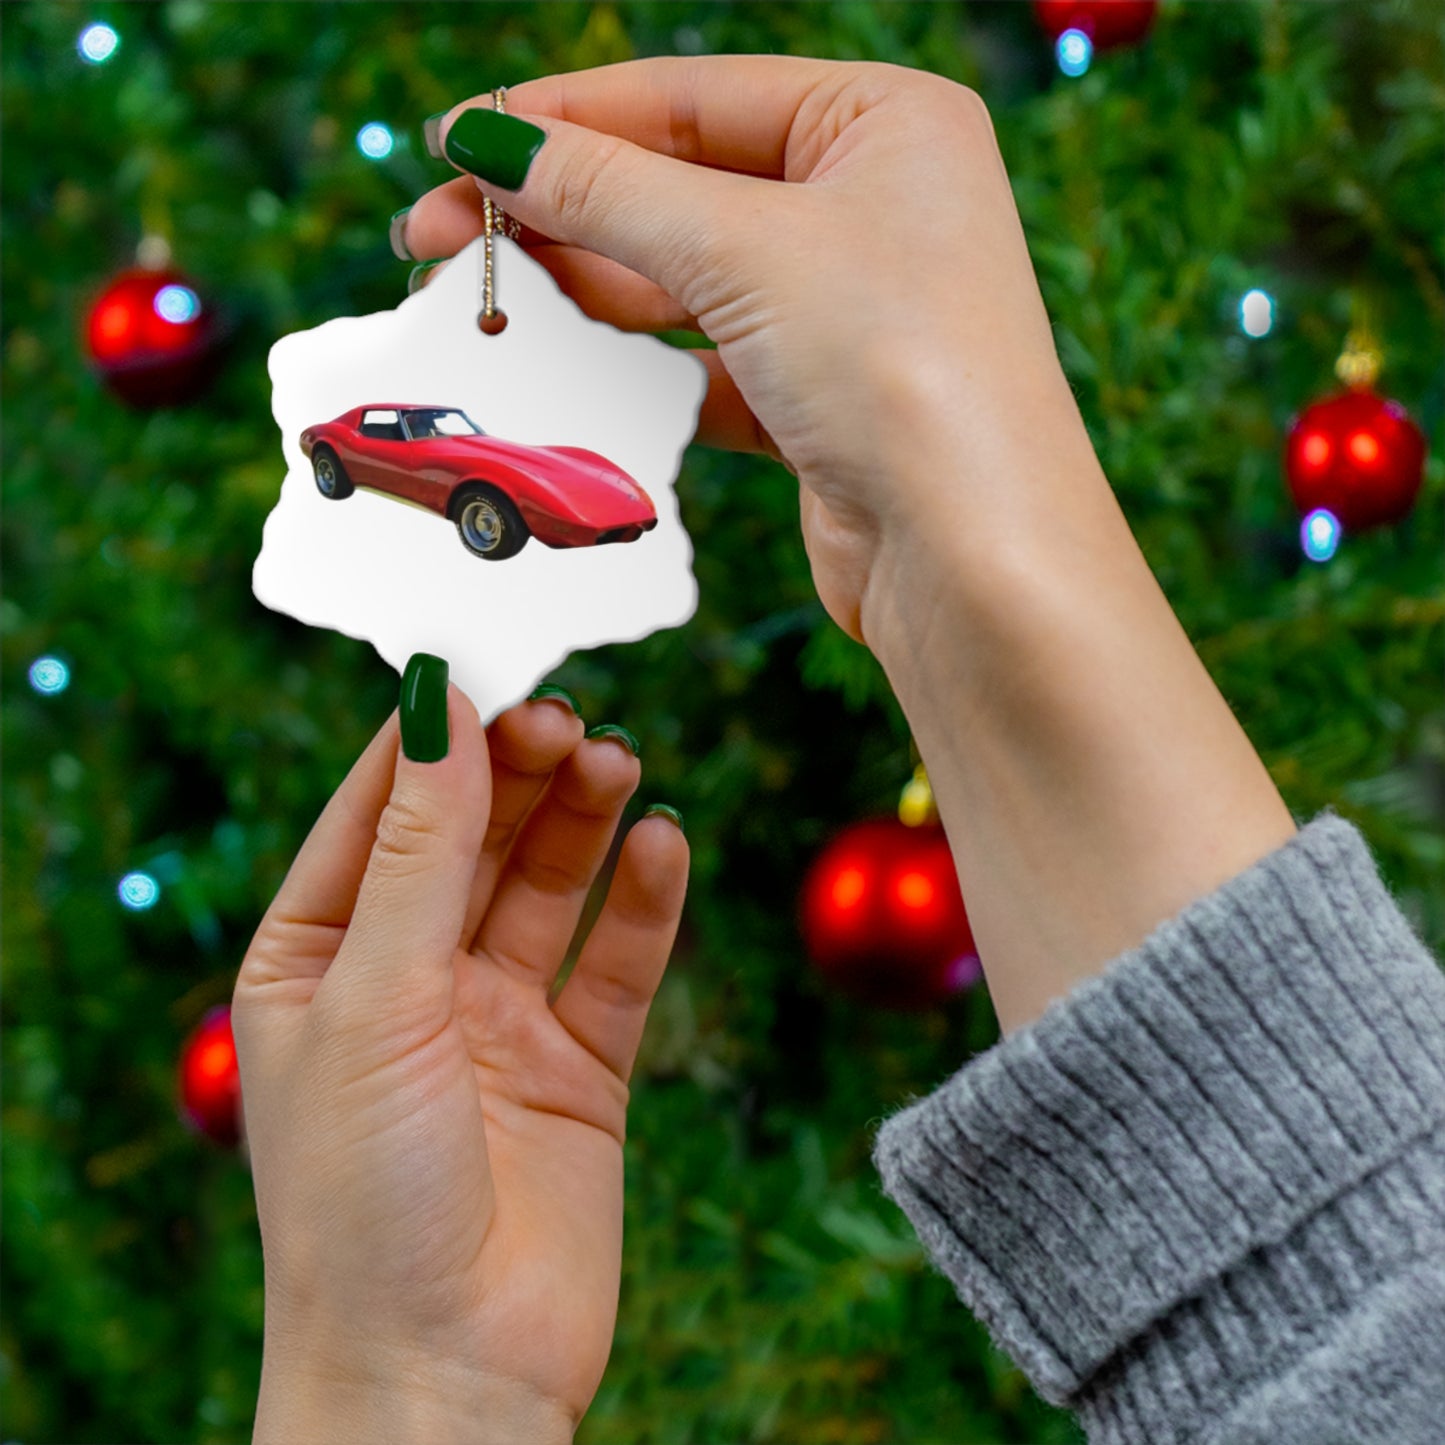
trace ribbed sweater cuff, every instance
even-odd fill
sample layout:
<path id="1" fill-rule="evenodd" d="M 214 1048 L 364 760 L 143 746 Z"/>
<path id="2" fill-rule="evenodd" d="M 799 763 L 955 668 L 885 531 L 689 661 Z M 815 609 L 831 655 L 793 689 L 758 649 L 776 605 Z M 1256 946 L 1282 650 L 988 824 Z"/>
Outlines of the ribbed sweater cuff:
<path id="1" fill-rule="evenodd" d="M 1273 853 L 1158 928 L 1147 940 L 883 1125 L 873 1155 L 887 1192 L 907 1214 L 936 1264 L 1046 1400 L 1077 1406 L 1122 1369 L 1117 1356 L 1151 1355 L 1155 1395 L 1237 1373 L 1244 1358 L 1279 1346 L 1278 1317 L 1303 1341 L 1399 1258 L 1413 1218 L 1440 1220 L 1444 1203 L 1420 1183 L 1397 1220 L 1368 1195 L 1383 1170 L 1409 1195 L 1415 1162 L 1440 1147 L 1430 1136 L 1445 1116 L 1445 978 L 1392 900 L 1356 828 L 1326 812 Z M 1121 1428 L 1114 1438 L 1163 1438 Z M 1156 1412 L 1148 1400 L 1135 1403 L 1141 1420 Z"/>

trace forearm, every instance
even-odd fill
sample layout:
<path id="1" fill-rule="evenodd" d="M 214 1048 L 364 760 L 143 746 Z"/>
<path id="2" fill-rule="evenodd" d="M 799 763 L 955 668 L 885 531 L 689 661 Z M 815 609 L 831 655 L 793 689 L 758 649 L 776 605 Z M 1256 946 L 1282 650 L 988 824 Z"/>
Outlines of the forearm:
<path id="1" fill-rule="evenodd" d="M 989 988 L 1005 1033 L 1017 1028 L 1180 910 L 1283 843 L 1296 829 L 1266 770 L 1195 653 L 1135 543 L 1073 409 L 1065 418 L 1042 414 L 1005 443 L 994 464 L 1011 468 L 983 503 L 921 509 L 916 525 L 884 535 L 865 599 L 863 628 L 909 718 L 952 845 Z M 900 467 L 937 475 L 949 452 L 946 436 L 916 444 Z"/>

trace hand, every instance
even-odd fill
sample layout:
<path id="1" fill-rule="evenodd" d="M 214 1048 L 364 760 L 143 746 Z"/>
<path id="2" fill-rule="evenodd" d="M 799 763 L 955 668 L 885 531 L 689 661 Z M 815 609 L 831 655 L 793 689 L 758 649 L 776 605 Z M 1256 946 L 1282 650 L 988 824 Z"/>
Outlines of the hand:
<path id="1" fill-rule="evenodd" d="M 784 461 L 800 480 L 803 533 L 819 595 L 831 615 L 856 639 L 870 631 L 866 599 L 881 555 L 892 552 L 906 571 L 917 548 L 966 523 L 997 549 L 1011 529 L 1003 520 L 1041 472 L 1058 471 L 1065 456 L 1094 459 L 1057 354 L 987 110 L 975 92 L 933 75 L 891 66 L 751 56 L 647 60 L 521 83 L 508 91 L 507 112 L 543 126 L 548 136 L 516 193 L 464 176 L 421 197 L 405 218 L 405 244 L 418 258 L 450 256 L 480 233 L 483 191 L 524 224 L 523 243 L 588 314 L 628 330 L 697 327 L 716 343 L 698 439 L 738 449 L 763 450 Z M 454 108 L 440 124 L 443 141 L 465 109 L 492 105 L 483 95 Z"/>
<path id="2" fill-rule="evenodd" d="M 1174 914 L 1285 841 L 1294 825 L 1258 756 L 1193 651 L 1132 537 L 1097 459 L 1060 363 L 990 119 L 977 94 L 936 76 L 888 66 L 756 56 L 647 60 L 528 82 L 509 89 L 506 109 L 547 133 L 516 191 L 466 175 L 423 196 L 408 214 L 403 237 L 414 256 L 449 256 L 480 232 L 483 192 L 524 225 L 523 242 L 588 314 L 632 330 L 696 325 L 717 343 L 698 439 L 779 456 L 799 477 L 803 534 L 820 598 L 835 621 L 878 654 L 928 765 L 994 1002 L 1005 1030 L 1022 1024 Z M 471 106 L 491 107 L 486 95 L 456 106 L 439 124 L 445 140 Z"/>
<path id="3" fill-rule="evenodd" d="M 559 700 L 530 701 L 499 716 L 485 736 L 471 703 L 449 689 L 450 752 L 440 761 L 420 764 L 399 753 L 396 715 L 379 732 L 321 816 L 259 928 L 236 982 L 232 1014 L 265 1259 L 266 1341 L 256 1440 L 568 1441 L 602 1378 L 614 1331 L 620 1276 L 624 1136 L 630 1071 L 679 921 L 689 854 L 680 829 L 662 817 L 647 817 L 628 833 L 604 907 L 555 1003 L 548 998 L 640 767 L 618 739 L 583 740 L 583 723 Z"/>

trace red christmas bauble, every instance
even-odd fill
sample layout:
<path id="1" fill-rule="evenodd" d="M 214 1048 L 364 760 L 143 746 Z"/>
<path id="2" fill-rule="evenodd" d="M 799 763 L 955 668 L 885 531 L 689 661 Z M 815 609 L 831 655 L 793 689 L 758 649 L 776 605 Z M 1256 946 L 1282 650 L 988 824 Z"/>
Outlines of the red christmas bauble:
<path id="1" fill-rule="evenodd" d="M 197 1130 L 223 1146 L 234 1148 L 240 1141 L 240 1076 L 230 1020 L 230 1007 L 222 1005 L 209 1011 L 184 1044 L 180 1057 L 178 1086 L 183 1118 Z"/>
<path id="2" fill-rule="evenodd" d="M 977 980 L 982 973 L 944 830 L 937 824 L 909 827 L 893 818 L 864 820 L 845 829 L 818 855 L 803 883 L 800 921 L 809 956 L 824 977 L 842 992 L 874 1006 L 910 1010 L 936 1006 Z"/>
<path id="3" fill-rule="evenodd" d="M 180 273 L 167 269 L 135 269 L 122 273 L 101 294 L 91 308 L 86 321 L 86 351 L 109 387 L 127 402 L 142 407 L 168 405 L 192 399 L 208 384 L 214 371 L 216 351 L 216 321 L 193 285 Z"/>
<path id="4" fill-rule="evenodd" d="M 1400 404 L 1363 387 L 1342 392 L 1308 406 L 1291 424 L 1285 446 L 1284 464 L 1290 493 L 1302 517 L 1321 507 L 1333 514 L 1346 532 L 1399 521 L 1410 512 L 1422 482 L 1426 448 L 1425 437 Z"/>
<path id="5" fill-rule="evenodd" d="M 1157 10 L 1157 0 L 1035 0 L 1035 14 L 1040 26 L 1052 40 L 1072 28 L 1087 34 L 1096 52 L 1141 41 L 1152 26 Z"/>

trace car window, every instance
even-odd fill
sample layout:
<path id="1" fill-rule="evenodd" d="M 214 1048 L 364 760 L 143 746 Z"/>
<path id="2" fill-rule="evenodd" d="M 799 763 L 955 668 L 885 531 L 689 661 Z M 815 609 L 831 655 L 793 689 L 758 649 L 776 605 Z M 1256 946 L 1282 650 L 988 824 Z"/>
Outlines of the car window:
<path id="1" fill-rule="evenodd" d="M 461 410 L 436 408 L 419 408 L 408 411 L 405 416 L 407 430 L 413 440 L 474 435 L 481 434 L 480 430 Z"/>
<path id="2" fill-rule="evenodd" d="M 362 435 L 370 438 L 402 441 L 405 437 L 399 414 L 395 409 L 373 409 L 364 412 L 359 430 Z"/>

